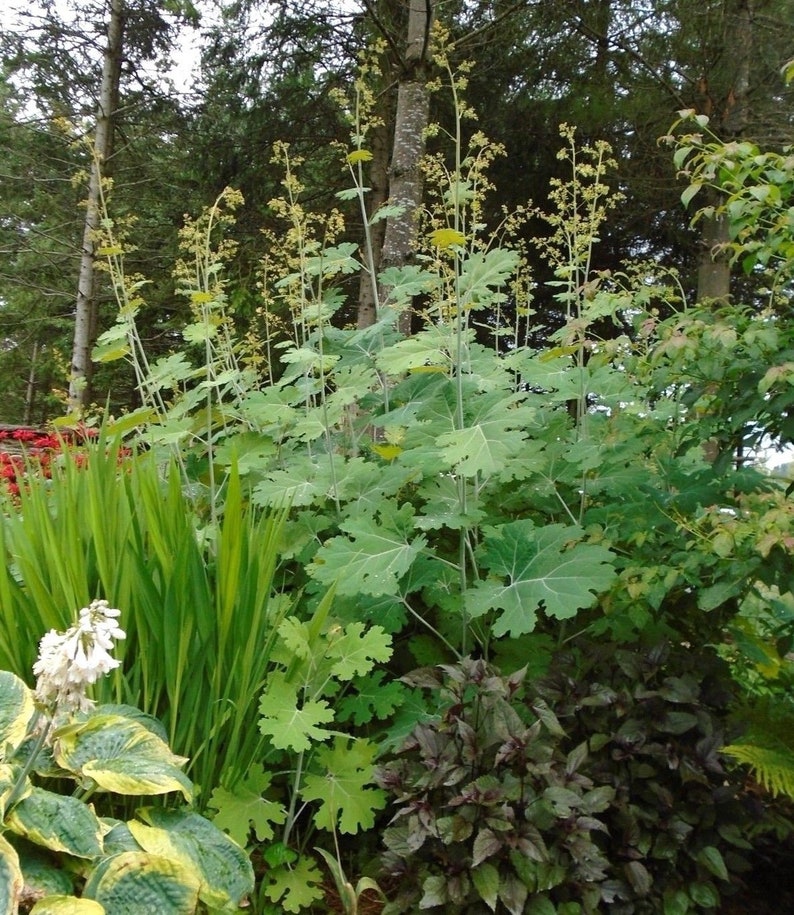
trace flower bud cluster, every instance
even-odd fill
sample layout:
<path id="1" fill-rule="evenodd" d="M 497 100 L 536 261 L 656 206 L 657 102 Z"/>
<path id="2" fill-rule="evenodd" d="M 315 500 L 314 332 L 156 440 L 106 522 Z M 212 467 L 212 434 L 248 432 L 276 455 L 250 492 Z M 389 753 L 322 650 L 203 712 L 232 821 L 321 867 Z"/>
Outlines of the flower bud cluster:
<path id="1" fill-rule="evenodd" d="M 62 634 L 52 629 L 41 639 L 38 658 L 32 669 L 37 678 L 35 700 L 45 713 L 51 715 L 89 709 L 94 703 L 86 695 L 87 687 L 118 666 L 120 662 L 111 656 L 114 640 L 126 638 L 126 634 L 118 625 L 119 610 L 110 607 L 106 600 L 93 600 L 89 606 L 80 610 L 77 624 Z"/>

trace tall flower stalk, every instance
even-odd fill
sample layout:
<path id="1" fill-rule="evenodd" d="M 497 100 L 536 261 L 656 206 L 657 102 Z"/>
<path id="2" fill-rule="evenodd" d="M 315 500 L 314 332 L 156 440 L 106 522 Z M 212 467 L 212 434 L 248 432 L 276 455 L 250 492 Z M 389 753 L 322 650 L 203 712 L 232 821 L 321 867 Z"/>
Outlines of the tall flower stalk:
<path id="1" fill-rule="evenodd" d="M 50 720 L 70 715 L 73 711 L 87 711 L 94 704 L 87 694 L 88 687 L 96 683 L 98 679 L 119 666 L 119 660 L 111 656 L 115 640 L 126 638 L 126 634 L 118 625 L 119 609 L 111 608 L 106 600 L 95 600 L 80 610 L 77 623 L 62 634 L 52 629 L 41 639 L 38 658 L 32 667 L 37 679 L 34 697 L 40 711 Z"/>
<path id="2" fill-rule="evenodd" d="M 86 711 L 93 707 L 94 703 L 87 693 L 89 687 L 121 663 L 109 653 L 113 650 L 115 640 L 126 638 L 126 634 L 118 625 L 119 610 L 110 607 L 107 600 L 97 599 L 79 611 L 77 623 L 62 633 L 52 629 L 41 638 L 38 657 L 32 668 L 37 680 L 33 697 L 37 709 L 29 727 L 30 736 L 36 736 L 31 750 L 6 802 L 6 809 L 10 809 L 24 794 L 28 777 L 45 745 L 49 743 L 54 724 L 62 722 L 75 712 Z"/>

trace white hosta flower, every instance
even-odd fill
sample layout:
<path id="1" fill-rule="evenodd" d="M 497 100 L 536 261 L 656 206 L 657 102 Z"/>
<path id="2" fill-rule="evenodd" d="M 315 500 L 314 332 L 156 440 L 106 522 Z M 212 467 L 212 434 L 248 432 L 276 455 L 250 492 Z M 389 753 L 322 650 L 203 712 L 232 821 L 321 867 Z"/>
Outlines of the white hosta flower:
<path id="1" fill-rule="evenodd" d="M 94 600 L 89 606 L 80 610 L 77 624 L 61 634 L 52 629 L 40 640 L 39 657 L 32 668 L 37 680 L 35 699 L 49 715 L 87 709 L 93 704 L 86 694 L 87 687 L 118 666 L 120 662 L 108 653 L 113 649 L 115 640 L 123 639 L 127 636 L 117 623 L 120 611 L 109 606 L 107 600 Z"/>

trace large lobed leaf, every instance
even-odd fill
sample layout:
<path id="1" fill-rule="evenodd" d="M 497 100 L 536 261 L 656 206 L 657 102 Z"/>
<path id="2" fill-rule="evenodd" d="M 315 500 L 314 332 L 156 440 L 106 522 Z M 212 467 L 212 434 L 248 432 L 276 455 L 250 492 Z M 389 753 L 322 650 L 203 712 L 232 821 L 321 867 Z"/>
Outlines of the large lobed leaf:
<path id="1" fill-rule="evenodd" d="M 260 732 L 269 737 L 276 748 L 292 750 L 298 752 L 310 749 L 313 741 L 323 741 L 331 737 L 331 732 L 321 726 L 334 721 L 334 711 L 325 700 L 306 699 L 301 701 L 298 695 L 298 685 L 287 681 L 282 672 L 275 672 L 270 675 L 261 699 L 259 707 L 261 714 L 259 725 Z"/>
<path id="2" fill-rule="evenodd" d="M 247 774 L 240 784 L 229 790 L 221 786 L 214 789 L 208 805 L 217 812 L 213 819 L 214 825 L 228 833 L 239 845 L 243 846 L 247 843 L 252 826 L 259 842 L 271 841 L 275 834 L 273 826 L 285 822 L 287 815 L 284 805 L 265 796 L 272 779 L 272 773 L 264 771 L 261 765 L 255 765 Z"/>
<path id="3" fill-rule="evenodd" d="M 486 528 L 483 547 L 480 552 L 482 564 L 491 574 L 466 593 L 465 603 L 468 613 L 475 618 L 492 611 L 499 613 L 492 629 L 496 636 L 509 634 L 514 637 L 534 630 L 538 610 L 543 607 L 547 615 L 560 619 L 572 618 L 580 609 L 592 606 L 597 594 L 609 588 L 615 577 L 611 552 L 603 547 L 580 543 L 582 532 L 579 527 L 556 524 L 537 528 L 530 519 L 509 523 L 497 528 Z"/>
<path id="4" fill-rule="evenodd" d="M 313 578 L 327 585 L 336 584 L 339 595 L 365 594 L 375 596 L 395 593 L 400 579 L 407 571 L 426 544 L 424 536 L 415 536 L 413 526 L 414 507 L 407 503 L 399 509 L 393 501 L 384 501 L 378 518 L 366 517 L 351 519 L 340 525 L 347 535 L 329 539 L 318 552 L 308 569 Z"/>
<path id="5" fill-rule="evenodd" d="M 323 746 L 318 750 L 316 761 L 321 771 L 307 774 L 300 794 L 305 801 L 320 801 L 314 816 L 315 825 L 331 832 L 338 830 L 343 833 L 351 834 L 374 827 L 375 811 L 384 808 L 386 801 L 385 792 L 373 786 L 374 760 L 378 748 L 367 739 L 352 739 L 336 736 L 332 746 Z"/>

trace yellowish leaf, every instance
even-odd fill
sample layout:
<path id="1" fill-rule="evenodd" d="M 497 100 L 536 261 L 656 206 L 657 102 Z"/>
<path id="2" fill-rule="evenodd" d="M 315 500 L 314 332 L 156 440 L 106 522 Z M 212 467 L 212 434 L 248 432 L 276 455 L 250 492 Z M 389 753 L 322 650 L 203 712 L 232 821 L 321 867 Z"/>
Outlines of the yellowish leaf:
<path id="1" fill-rule="evenodd" d="M 373 158 L 373 154 L 369 150 L 363 149 L 358 149 L 351 152 L 347 156 L 347 161 L 351 166 L 359 163 L 371 161 Z"/>
<path id="2" fill-rule="evenodd" d="M 466 240 L 465 235 L 457 230 L 449 228 L 443 228 L 432 231 L 429 237 L 432 244 L 441 249 L 446 249 L 455 246 L 464 245 Z"/>
<path id="3" fill-rule="evenodd" d="M 372 444 L 372 450 L 385 460 L 392 461 L 401 454 L 403 450 L 400 446 L 393 444 Z"/>

